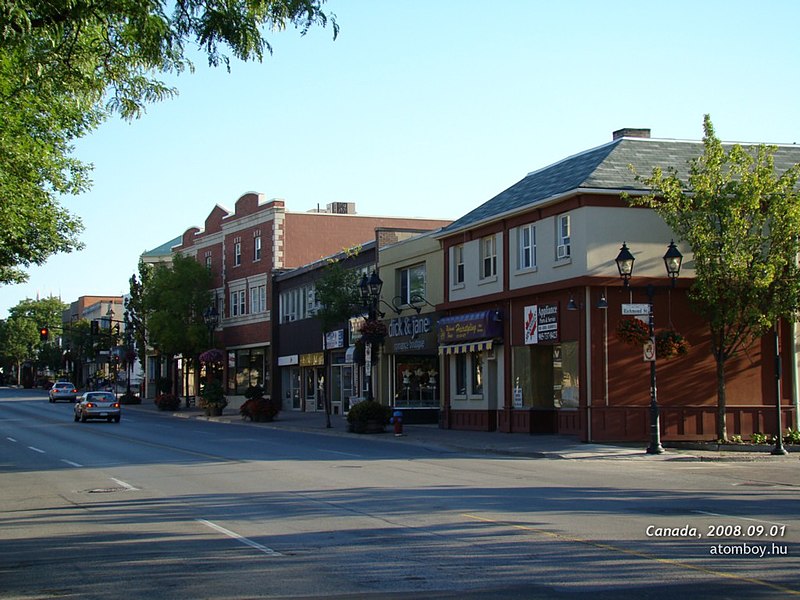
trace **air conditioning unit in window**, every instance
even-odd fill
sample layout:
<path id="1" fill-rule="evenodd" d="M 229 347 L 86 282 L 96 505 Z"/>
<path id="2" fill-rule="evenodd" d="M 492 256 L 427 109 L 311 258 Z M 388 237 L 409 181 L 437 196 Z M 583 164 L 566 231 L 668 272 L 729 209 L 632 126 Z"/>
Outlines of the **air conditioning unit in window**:
<path id="1" fill-rule="evenodd" d="M 570 257 L 570 245 L 567 244 L 557 245 L 557 259 L 564 259 Z"/>

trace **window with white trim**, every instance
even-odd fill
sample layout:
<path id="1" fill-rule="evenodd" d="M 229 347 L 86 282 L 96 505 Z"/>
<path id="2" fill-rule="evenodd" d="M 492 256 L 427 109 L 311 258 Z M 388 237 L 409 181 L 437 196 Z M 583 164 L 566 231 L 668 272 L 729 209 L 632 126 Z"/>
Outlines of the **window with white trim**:
<path id="1" fill-rule="evenodd" d="M 245 290 L 232 291 L 230 296 L 231 300 L 231 317 L 241 316 L 246 314 L 246 295 Z"/>
<path id="2" fill-rule="evenodd" d="M 496 238 L 494 235 L 481 239 L 480 256 L 480 278 L 485 279 L 495 277 L 497 273 Z"/>
<path id="3" fill-rule="evenodd" d="M 460 285 L 464 283 L 465 279 L 464 254 L 464 246 L 463 245 L 458 245 L 453 248 L 453 285 Z"/>
<path id="4" fill-rule="evenodd" d="M 205 258 L 205 265 L 206 269 L 210 271 L 212 268 L 212 258 L 210 255 L 206 255 Z"/>
<path id="5" fill-rule="evenodd" d="M 565 214 L 557 217 L 557 238 L 556 256 L 557 260 L 569 258 L 571 254 L 571 237 L 570 216 Z"/>
<path id="6" fill-rule="evenodd" d="M 415 295 L 418 302 L 420 297 L 424 298 L 426 290 L 425 288 L 426 270 L 426 266 L 424 262 L 410 267 L 398 270 L 399 278 L 399 286 L 401 301 L 402 304 L 412 304 Z"/>
<path id="7" fill-rule="evenodd" d="M 250 313 L 262 313 L 266 312 L 266 284 L 250 287 Z"/>
<path id="8" fill-rule="evenodd" d="M 536 267 L 536 231 L 534 225 L 530 224 L 518 228 L 518 270 L 531 269 Z"/>
<path id="9" fill-rule="evenodd" d="M 234 266 L 238 266 L 241 265 L 241 242 L 236 241 L 234 245 Z"/>
<path id="10" fill-rule="evenodd" d="M 254 256 L 253 261 L 260 261 L 261 259 L 262 246 L 261 243 L 261 236 L 255 236 L 254 239 Z"/>

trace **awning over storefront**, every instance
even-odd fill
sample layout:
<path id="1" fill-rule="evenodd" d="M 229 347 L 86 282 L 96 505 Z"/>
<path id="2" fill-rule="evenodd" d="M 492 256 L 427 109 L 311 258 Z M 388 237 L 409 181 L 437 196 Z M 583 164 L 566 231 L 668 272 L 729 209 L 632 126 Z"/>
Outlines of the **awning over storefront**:
<path id="1" fill-rule="evenodd" d="M 345 363 L 354 363 L 354 356 L 356 348 L 355 346 L 349 346 L 346 351 L 345 356 Z"/>
<path id="2" fill-rule="evenodd" d="M 488 310 L 461 314 L 442 318 L 438 322 L 438 335 L 440 344 L 450 344 L 480 341 L 503 337 L 503 316 L 499 310 Z"/>
<path id="3" fill-rule="evenodd" d="M 460 344 L 446 345 L 439 346 L 439 355 L 449 355 L 485 351 L 492 350 L 493 340 L 484 340 L 480 341 Z"/>

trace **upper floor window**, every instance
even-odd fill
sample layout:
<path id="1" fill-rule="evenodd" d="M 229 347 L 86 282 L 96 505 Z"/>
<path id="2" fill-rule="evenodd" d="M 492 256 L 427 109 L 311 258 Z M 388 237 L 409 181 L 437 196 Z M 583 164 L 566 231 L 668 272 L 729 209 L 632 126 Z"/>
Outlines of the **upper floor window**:
<path id="1" fill-rule="evenodd" d="M 206 255 L 205 258 L 205 265 L 206 269 L 211 270 L 212 266 L 212 258 L 210 255 Z"/>
<path id="2" fill-rule="evenodd" d="M 525 225 L 518 229 L 518 270 L 530 269 L 536 266 L 536 233 L 534 225 Z"/>
<path id="3" fill-rule="evenodd" d="M 234 266 L 238 266 L 241 265 L 241 242 L 235 242 L 234 247 Z"/>
<path id="4" fill-rule="evenodd" d="M 231 317 L 246 315 L 246 297 L 245 290 L 231 292 Z"/>
<path id="5" fill-rule="evenodd" d="M 266 284 L 250 287 L 250 313 L 262 313 L 266 312 Z"/>
<path id="6" fill-rule="evenodd" d="M 483 279 L 490 278 L 496 276 L 497 270 L 496 241 L 496 236 L 490 236 L 482 239 L 481 242 L 481 250 L 480 254 L 481 266 L 480 277 Z"/>
<path id="7" fill-rule="evenodd" d="M 426 265 L 423 263 L 399 270 L 399 290 L 402 304 L 412 304 L 416 295 L 417 302 L 421 298 L 425 298 L 425 287 Z"/>
<path id="8" fill-rule="evenodd" d="M 557 219 L 557 238 L 556 259 L 562 259 L 569 258 L 571 254 L 571 238 L 570 215 L 560 215 Z"/>
<path id="9" fill-rule="evenodd" d="M 282 323 L 290 322 L 311 317 L 315 315 L 320 305 L 317 299 L 315 288 L 312 283 L 308 285 L 300 286 L 280 293 L 279 299 L 280 321 Z"/>
<path id="10" fill-rule="evenodd" d="M 261 236 L 255 236 L 254 239 L 254 256 L 253 261 L 257 261 L 261 260 L 261 253 L 262 249 L 261 240 Z"/>
<path id="11" fill-rule="evenodd" d="M 465 280 L 464 259 L 464 249 L 463 245 L 458 245 L 453 248 L 453 284 L 458 285 L 463 284 Z"/>

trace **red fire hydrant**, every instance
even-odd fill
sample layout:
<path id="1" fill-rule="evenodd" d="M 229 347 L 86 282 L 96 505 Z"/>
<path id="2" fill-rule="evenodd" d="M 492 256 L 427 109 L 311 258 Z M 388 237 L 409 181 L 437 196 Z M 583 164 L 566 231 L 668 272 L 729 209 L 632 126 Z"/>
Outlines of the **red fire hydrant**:
<path id="1" fill-rule="evenodd" d="M 399 437 L 404 435 L 403 432 L 403 415 L 401 410 L 395 410 L 392 417 L 391 421 L 394 426 L 394 435 Z"/>

